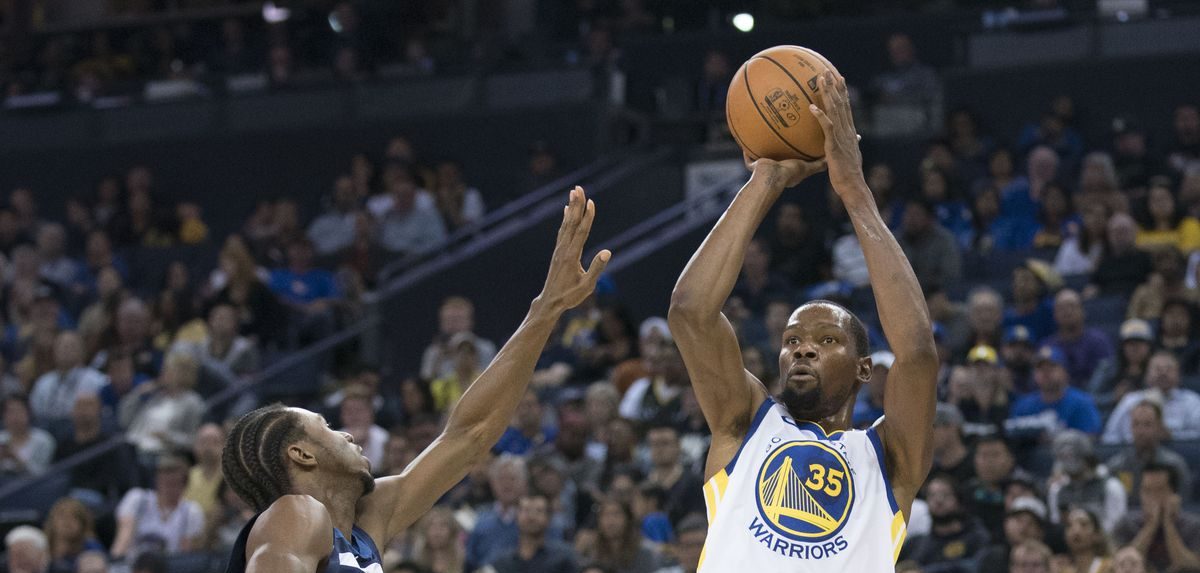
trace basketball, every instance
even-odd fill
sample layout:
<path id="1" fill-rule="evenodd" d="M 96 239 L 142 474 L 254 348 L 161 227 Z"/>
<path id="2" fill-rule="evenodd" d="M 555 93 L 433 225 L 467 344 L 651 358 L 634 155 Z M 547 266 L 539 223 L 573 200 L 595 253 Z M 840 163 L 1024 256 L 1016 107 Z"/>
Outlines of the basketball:
<path id="1" fill-rule="evenodd" d="M 808 108 L 811 102 L 824 109 L 819 93 L 818 76 L 828 70 L 838 73 L 835 67 L 818 52 L 799 46 L 776 46 L 758 53 L 743 64 L 733 77 L 727 94 L 726 115 L 731 135 L 752 161 L 762 157 L 776 160 L 793 159 L 816 160 L 824 156 L 824 136 L 819 124 Z"/>

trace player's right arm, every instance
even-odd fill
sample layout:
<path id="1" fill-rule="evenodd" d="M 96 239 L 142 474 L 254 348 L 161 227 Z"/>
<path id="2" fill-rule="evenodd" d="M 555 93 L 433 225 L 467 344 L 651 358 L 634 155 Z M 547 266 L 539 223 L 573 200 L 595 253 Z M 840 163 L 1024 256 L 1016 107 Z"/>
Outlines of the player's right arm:
<path id="1" fill-rule="evenodd" d="M 330 515 L 324 505 L 308 495 L 286 495 L 274 502 L 256 521 L 248 537 L 245 549 L 246 555 L 246 573 L 315 573 L 322 562 L 328 558 L 333 548 L 333 525 Z"/>
<path id="2" fill-rule="evenodd" d="M 795 185 L 808 176 L 824 169 L 824 162 L 805 163 L 795 160 L 780 162 L 761 159 L 752 165 L 752 175 L 686 266 L 674 288 L 668 317 L 672 335 L 684 360 L 696 395 L 713 437 L 705 473 L 705 480 L 715 474 L 733 458 L 757 408 L 768 395 L 762 383 L 744 369 L 740 348 L 733 328 L 722 312 L 723 305 L 733 289 L 741 268 L 745 252 L 756 230 L 784 189 Z"/>

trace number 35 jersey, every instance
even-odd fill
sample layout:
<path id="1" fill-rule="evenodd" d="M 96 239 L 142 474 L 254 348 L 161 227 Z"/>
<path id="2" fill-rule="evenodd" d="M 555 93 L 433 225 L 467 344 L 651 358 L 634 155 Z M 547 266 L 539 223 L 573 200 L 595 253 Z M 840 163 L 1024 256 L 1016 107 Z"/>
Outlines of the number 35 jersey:
<path id="1" fill-rule="evenodd" d="M 886 471 L 881 440 L 875 428 L 826 434 L 816 423 L 791 419 L 785 407 L 768 398 L 759 408 L 738 452 L 726 467 L 703 486 L 710 526 L 698 573 L 758 572 L 809 573 L 853 572 L 858 573 L 892 572 L 905 537 L 905 521 L 897 505 Z"/>

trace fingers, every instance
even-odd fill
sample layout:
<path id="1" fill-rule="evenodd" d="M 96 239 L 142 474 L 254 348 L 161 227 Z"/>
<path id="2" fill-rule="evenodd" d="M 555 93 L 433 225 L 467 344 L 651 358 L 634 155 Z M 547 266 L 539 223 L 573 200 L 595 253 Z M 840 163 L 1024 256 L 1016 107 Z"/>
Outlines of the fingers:
<path id="1" fill-rule="evenodd" d="M 581 253 L 584 245 L 589 235 L 595 215 L 595 206 L 593 201 L 589 199 L 586 203 L 581 220 L 578 223 L 571 239 L 572 248 L 576 251 Z"/>
<path id="2" fill-rule="evenodd" d="M 570 236 L 575 226 L 573 222 L 574 213 L 572 208 L 576 203 L 576 197 L 577 193 L 582 193 L 582 189 L 577 186 L 569 191 L 568 203 L 564 208 L 563 219 L 558 234 L 558 240 L 560 241 Z"/>
<path id="3" fill-rule="evenodd" d="M 825 113 L 816 104 L 810 104 L 809 109 L 816 119 L 825 135 L 826 139 L 830 138 L 832 134 L 832 122 Z"/>
<path id="4" fill-rule="evenodd" d="M 588 283 L 594 288 L 595 285 L 607 266 L 611 258 L 611 252 L 607 248 L 597 253 L 593 259 L 586 272 L 586 276 Z"/>

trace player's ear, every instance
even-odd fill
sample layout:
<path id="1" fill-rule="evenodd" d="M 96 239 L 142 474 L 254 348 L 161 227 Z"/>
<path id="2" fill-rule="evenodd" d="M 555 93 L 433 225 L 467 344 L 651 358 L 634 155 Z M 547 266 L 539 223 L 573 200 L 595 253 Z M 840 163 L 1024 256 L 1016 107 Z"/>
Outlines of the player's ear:
<path id="1" fill-rule="evenodd" d="M 312 452 L 312 449 L 302 442 L 298 442 L 287 447 L 286 454 L 290 461 L 304 468 L 311 468 L 316 466 L 316 459 Z"/>
<path id="2" fill-rule="evenodd" d="M 863 356 L 858 361 L 857 378 L 860 383 L 865 384 L 869 382 L 872 375 L 872 371 L 873 365 L 870 356 Z"/>

